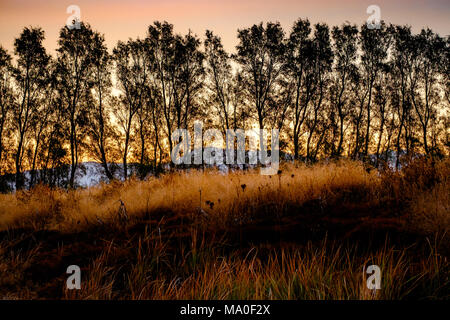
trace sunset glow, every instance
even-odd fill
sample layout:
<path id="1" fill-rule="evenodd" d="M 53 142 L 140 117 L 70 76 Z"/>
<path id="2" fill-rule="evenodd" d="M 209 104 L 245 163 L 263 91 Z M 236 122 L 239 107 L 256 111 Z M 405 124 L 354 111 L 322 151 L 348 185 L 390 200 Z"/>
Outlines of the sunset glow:
<path id="1" fill-rule="evenodd" d="M 126 40 L 130 37 L 144 37 L 148 26 L 156 20 L 167 21 L 173 24 L 177 32 L 185 33 L 190 29 L 202 38 L 206 29 L 212 29 L 222 38 L 225 48 L 232 52 L 237 42 L 236 36 L 238 28 L 243 28 L 262 21 L 279 21 L 288 31 L 297 18 L 308 18 L 313 22 L 326 22 L 331 25 L 339 25 L 346 21 L 359 24 L 366 21 L 369 16 L 366 12 L 367 7 L 373 3 L 381 7 L 381 19 L 391 23 L 412 25 L 414 31 L 427 26 L 442 35 L 450 34 L 448 19 L 450 15 L 450 2 L 445 0 L 418 1 L 402 0 L 398 1 L 380 0 L 375 2 L 371 0 L 319 0 L 315 1 L 303 0 L 228 0 L 195 0 L 191 1 L 179 0 L 134 0 L 128 1 L 52 0 L 48 1 L 18 0 L 0 0 L 0 43 L 11 52 L 14 39 L 24 26 L 41 26 L 47 34 L 45 44 L 50 52 L 54 52 L 59 31 L 70 15 L 65 12 L 68 6 L 74 4 L 80 7 L 82 20 L 91 24 L 93 28 L 105 34 L 107 43 L 110 49 L 120 40 Z"/>

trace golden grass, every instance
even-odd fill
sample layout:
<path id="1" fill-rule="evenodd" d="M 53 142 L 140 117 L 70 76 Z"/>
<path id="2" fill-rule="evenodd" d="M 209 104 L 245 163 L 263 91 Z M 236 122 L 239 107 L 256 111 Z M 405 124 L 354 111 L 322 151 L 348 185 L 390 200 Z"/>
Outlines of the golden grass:
<path id="1" fill-rule="evenodd" d="M 115 181 L 92 188 L 67 191 L 40 186 L 28 191 L 0 195 L 0 275 L 0 296 L 6 298 L 117 299 L 442 299 L 448 299 L 450 290 L 449 249 L 449 186 L 450 168 L 448 159 L 441 160 L 419 159 L 409 164 L 400 172 L 370 170 L 361 163 L 345 161 L 325 163 L 308 166 L 301 164 L 285 164 L 276 176 L 261 176 L 258 171 L 236 172 L 225 175 L 214 170 L 170 173 L 147 181 L 130 180 L 125 183 Z M 366 289 L 363 267 L 372 264 L 379 265 L 382 271 L 382 289 L 375 292 Z M 65 267 L 77 263 L 82 269 L 82 290 L 65 289 Z M 129 219 L 125 222 L 118 217 L 123 202 Z"/>
<path id="2" fill-rule="evenodd" d="M 325 204 L 329 201 L 333 201 L 342 194 L 358 193 L 369 198 L 378 190 L 381 181 L 374 170 L 368 174 L 360 163 L 340 162 L 309 167 L 304 165 L 284 165 L 281 174 L 272 176 L 261 176 L 258 170 L 247 172 L 240 171 L 224 175 L 214 170 L 171 173 L 158 178 L 151 178 L 147 181 L 130 180 L 125 183 L 115 182 L 91 188 L 67 191 L 60 189 L 51 189 L 45 186 L 39 186 L 30 191 L 21 191 L 15 194 L 0 194 L 0 228 L 5 229 L 9 226 L 29 221 L 34 217 L 48 218 L 45 227 L 70 230 L 78 224 L 87 222 L 96 223 L 96 216 L 105 221 L 116 216 L 121 200 L 125 203 L 127 213 L 132 216 L 164 209 L 180 214 L 193 213 L 200 207 L 219 220 L 230 214 L 237 215 L 252 208 L 257 208 L 261 205 L 272 205 L 280 208 L 287 203 L 300 205 L 309 200 L 319 200 Z"/>

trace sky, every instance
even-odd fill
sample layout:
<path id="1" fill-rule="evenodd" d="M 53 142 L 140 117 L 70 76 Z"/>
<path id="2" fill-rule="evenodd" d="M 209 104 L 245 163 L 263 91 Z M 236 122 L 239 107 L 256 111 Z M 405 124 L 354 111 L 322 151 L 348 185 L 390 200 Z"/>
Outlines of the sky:
<path id="1" fill-rule="evenodd" d="M 88 22 L 96 30 L 104 34 L 109 49 L 112 50 L 118 40 L 125 40 L 129 38 L 144 37 L 148 26 L 157 20 L 173 23 L 176 32 L 185 33 L 191 30 L 203 39 L 205 30 L 210 29 L 222 38 L 226 50 L 234 52 L 237 41 L 237 30 L 260 22 L 279 21 L 287 33 L 297 18 L 309 18 L 312 23 L 326 22 L 330 25 L 340 25 L 346 21 L 359 24 L 364 23 L 370 15 L 366 11 L 369 5 L 379 5 L 381 12 L 381 19 L 391 23 L 411 25 L 415 32 L 426 26 L 444 36 L 450 35 L 450 0 L 321 0 L 145 0 L 132 0 L 126 1 L 108 0 L 0 0 L 0 44 L 12 54 L 14 40 L 25 26 L 39 26 L 44 29 L 46 37 L 44 44 L 51 54 L 55 54 L 59 31 L 71 14 L 66 11 L 70 5 L 76 5 L 80 8 L 81 20 Z"/>

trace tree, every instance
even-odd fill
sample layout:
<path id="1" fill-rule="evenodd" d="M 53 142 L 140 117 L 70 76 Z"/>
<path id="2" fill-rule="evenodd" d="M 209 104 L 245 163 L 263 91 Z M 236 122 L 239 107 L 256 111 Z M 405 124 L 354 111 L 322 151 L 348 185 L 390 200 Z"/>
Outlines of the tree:
<path id="1" fill-rule="evenodd" d="M 154 74 L 153 80 L 156 88 L 160 95 L 162 110 L 165 126 L 165 131 L 170 153 L 172 152 L 173 146 L 171 136 L 175 122 L 174 89 L 175 91 L 174 81 L 175 67 L 175 48 L 176 38 L 173 32 L 173 25 L 166 22 L 161 23 L 157 21 L 154 24 L 149 26 L 146 40 L 148 43 L 149 53 L 152 57 L 148 60 L 151 62 L 150 69 Z"/>
<path id="2" fill-rule="evenodd" d="M 29 187 L 33 187 L 36 181 L 36 170 L 39 153 L 42 153 L 41 147 L 44 136 L 49 127 L 48 123 L 54 115 L 57 105 L 55 97 L 55 89 L 56 85 L 54 69 L 54 63 L 52 62 L 48 67 L 48 82 L 43 93 L 37 102 L 37 109 L 31 119 L 31 131 L 34 144 L 33 143 L 31 170 Z"/>
<path id="3" fill-rule="evenodd" d="M 104 38 L 105 37 L 96 32 L 93 34 L 92 62 L 92 77 L 91 102 L 92 108 L 89 108 L 89 121 L 88 132 L 93 144 L 93 148 L 92 153 L 101 163 L 108 179 L 112 181 L 113 177 L 108 165 L 108 154 L 110 154 L 108 147 L 109 141 L 113 135 L 113 129 L 111 126 L 110 111 L 106 104 L 110 96 L 112 84 L 111 79 L 111 75 L 112 59 L 108 53 Z"/>
<path id="4" fill-rule="evenodd" d="M 413 66 L 414 70 L 410 71 L 411 78 L 411 100 L 421 125 L 422 131 L 423 147 L 426 153 L 430 153 L 428 142 L 429 127 L 431 119 L 437 117 L 437 107 L 441 99 L 438 84 L 439 86 L 440 69 L 443 62 L 443 58 L 442 53 L 445 47 L 445 41 L 429 29 L 423 29 L 419 35 L 415 37 L 415 44 L 417 52 L 417 61 Z"/>
<path id="5" fill-rule="evenodd" d="M 127 161 L 129 150 L 134 117 L 143 106 L 146 97 L 148 84 L 148 64 L 147 60 L 148 58 L 146 42 L 139 40 L 130 40 L 126 43 L 119 41 L 113 51 L 116 68 L 118 83 L 122 93 L 120 97 L 120 103 L 116 109 L 116 116 L 121 126 L 125 136 L 122 149 L 123 169 L 123 176 L 126 181 L 127 177 Z"/>
<path id="6" fill-rule="evenodd" d="M 11 57 L 8 53 L 4 48 L 0 46 L 0 174 L 2 174 L 4 169 L 3 161 L 5 154 L 6 147 L 4 143 L 5 137 L 5 133 L 9 125 L 13 105 L 14 94 L 12 85 L 12 70 Z"/>
<path id="7" fill-rule="evenodd" d="M 56 72 L 57 80 L 57 89 L 61 99 L 63 111 L 66 116 L 68 134 L 70 146 L 70 156 L 71 168 L 70 173 L 69 186 L 73 189 L 75 174 L 79 160 L 81 151 L 80 146 L 86 130 L 88 121 L 87 116 L 89 107 L 86 102 L 87 95 L 92 87 L 92 66 L 94 39 L 94 33 L 88 24 L 81 22 L 79 29 L 75 28 L 71 29 L 66 26 L 61 29 L 58 42 L 57 55 L 57 68 Z"/>
<path id="8" fill-rule="evenodd" d="M 401 143 L 402 131 L 405 127 L 405 146 L 407 150 L 409 145 L 407 131 L 409 127 L 405 124 L 410 118 L 411 109 L 410 92 L 410 74 L 412 70 L 412 62 L 416 59 L 417 51 L 412 36 L 410 27 L 396 26 L 394 34 L 393 59 L 393 82 L 394 90 L 392 98 L 396 115 L 397 125 L 396 150 L 397 148 L 396 165 L 397 169 L 400 163 Z"/>
<path id="9" fill-rule="evenodd" d="M 284 33 L 279 23 L 274 23 L 268 22 L 265 28 L 262 23 L 246 29 L 238 30 L 238 35 L 239 43 L 236 48 L 237 52 L 235 59 L 241 68 L 241 74 L 243 81 L 243 87 L 251 107 L 256 112 L 257 116 L 256 120 L 260 129 L 264 129 L 266 119 L 273 110 L 273 104 L 269 103 L 271 99 L 275 100 L 276 90 L 276 86 L 284 67 L 285 46 L 284 37 Z M 259 143 L 263 143 L 262 136 Z"/>
<path id="10" fill-rule="evenodd" d="M 14 68 L 14 77 L 16 81 L 17 93 L 18 100 L 14 109 L 14 120 L 17 136 L 17 145 L 15 155 L 16 183 L 16 189 L 23 188 L 23 181 L 21 173 L 26 140 L 31 126 L 31 121 L 39 109 L 39 101 L 47 85 L 49 77 L 47 67 L 51 58 L 47 53 L 42 43 L 44 39 L 44 31 L 39 28 L 24 28 L 19 38 L 15 39 L 14 46 L 17 57 L 17 64 Z"/>
<path id="11" fill-rule="evenodd" d="M 177 36 L 175 44 L 175 54 L 173 62 L 176 64 L 171 69 L 173 73 L 173 84 L 174 101 L 177 123 L 177 128 L 183 128 L 187 129 L 191 117 L 195 116 L 197 110 L 195 100 L 203 85 L 204 70 L 203 66 L 204 54 L 199 50 L 200 40 L 190 32 L 183 37 Z"/>
<path id="12" fill-rule="evenodd" d="M 389 102 L 390 102 L 390 97 L 392 90 L 392 78 L 391 71 L 392 65 L 388 62 L 380 72 L 378 79 L 374 84 L 374 103 L 377 107 L 375 111 L 375 115 L 378 120 L 378 140 L 376 146 L 376 167 L 378 167 L 381 153 L 383 152 L 382 142 L 384 137 L 387 152 L 389 150 L 393 128 L 392 124 L 394 117 L 393 118 L 394 113 Z M 391 114 L 391 120 L 389 120 L 389 114 Z M 385 155 L 384 161 L 388 160 Z M 387 135 L 385 137 L 385 130 L 387 131 Z"/>
<path id="13" fill-rule="evenodd" d="M 66 116 L 62 107 L 62 99 L 56 94 L 55 101 L 55 107 L 54 112 L 47 123 L 48 129 L 43 136 L 43 141 L 42 145 L 43 153 L 40 180 L 52 186 L 60 186 L 67 185 L 65 180 L 67 177 L 66 169 L 67 159 L 67 139 L 68 133 L 66 127 L 65 129 Z"/>
<path id="14" fill-rule="evenodd" d="M 210 93 L 210 102 L 216 109 L 219 120 L 219 124 L 223 134 L 225 135 L 227 129 L 231 128 L 236 129 L 236 119 L 235 117 L 237 106 L 233 97 L 235 82 L 232 74 L 231 57 L 227 54 L 222 45 L 220 37 L 214 35 L 212 31 L 206 30 L 206 38 L 204 42 L 208 78 L 209 82 L 208 88 Z"/>
<path id="15" fill-rule="evenodd" d="M 366 105 L 366 132 L 365 134 L 363 155 L 367 156 L 370 143 L 371 111 L 373 99 L 373 94 L 375 81 L 383 73 L 381 72 L 387 63 L 388 53 L 391 43 L 391 32 L 384 22 L 381 22 L 379 28 L 369 29 L 366 23 L 362 25 L 360 34 L 361 58 L 361 68 L 362 78 L 361 80 L 365 85 L 364 91 L 367 92 L 363 95 L 367 97 L 367 101 L 364 101 Z M 355 151 L 355 155 L 358 153 L 359 149 L 358 143 L 356 143 Z"/>
<path id="16" fill-rule="evenodd" d="M 286 69 L 289 78 L 294 85 L 294 90 L 293 105 L 292 109 L 293 113 L 293 132 L 294 158 L 299 159 L 300 138 L 302 125 L 306 118 L 308 105 L 313 96 L 314 86 L 313 76 L 314 78 L 313 49 L 312 41 L 310 38 L 311 29 L 309 20 L 304 20 L 300 19 L 295 22 L 287 43 L 286 59 L 287 63 Z"/>
<path id="17" fill-rule="evenodd" d="M 314 86 L 312 102 L 312 116 L 307 122 L 309 134 L 308 135 L 306 149 L 307 149 L 306 156 L 308 160 L 315 160 L 323 138 L 323 135 L 319 135 L 318 140 L 317 138 L 315 151 L 312 151 L 312 140 L 321 119 L 319 118 L 323 112 L 326 96 L 328 92 L 327 88 L 330 81 L 330 74 L 332 69 L 333 55 L 331 44 L 329 29 L 326 24 L 316 24 L 315 27 L 314 38 L 312 42 L 312 47 L 313 65 L 312 76 L 314 80 Z"/>
<path id="18" fill-rule="evenodd" d="M 357 68 L 356 64 L 357 54 L 357 40 L 358 30 L 355 25 L 345 24 L 340 27 L 334 27 L 332 33 L 334 43 L 333 48 L 335 58 L 334 74 L 334 78 L 331 90 L 331 102 L 338 115 L 339 121 L 338 129 L 339 135 L 338 145 L 334 153 L 335 156 L 340 156 L 343 150 L 344 132 L 344 123 L 349 112 L 349 104 L 347 103 L 351 94 L 350 85 L 354 83 L 357 75 Z"/>
<path id="19" fill-rule="evenodd" d="M 446 39 L 445 48 L 443 52 L 442 53 L 442 57 L 443 61 L 441 69 L 443 90 L 448 104 L 450 104 L 450 34 Z"/>

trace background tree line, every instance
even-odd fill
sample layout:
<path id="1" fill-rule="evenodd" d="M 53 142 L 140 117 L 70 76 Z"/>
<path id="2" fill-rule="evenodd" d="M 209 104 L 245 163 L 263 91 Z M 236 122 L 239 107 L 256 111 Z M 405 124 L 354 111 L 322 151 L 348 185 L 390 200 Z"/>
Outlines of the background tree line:
<path id="1" fill-rule="evenodd" d="M 298 19 L 287 34 L 278 23 L 257 24 L 237 31 L 238 43 L 235 54 L 226 53 L 219 36 L 208 30 L 203 40 L 190 32 L 184 35 L 175 33 L 172 25 L 166 22 L 156 22 L 149 26 L 145 38 L 118 42 L 112 53 L 108 52 L 103 35 L 82 22 L 79 29 L 61 28 L 55 58 L 49 55 L 43 45 L 44 30 L 27 26 L 14 42 L 14 58 L 0 46 L 0 174 L 14 174 L 17 188 L 28 187 L 40 182 L 55 184 L 59 168 L 69 167 L 68 186 L 72 187 L 79 162 L 90 159 L 101 163 L 107 177 L 112 180 L 114 163 L 122 163 L 122 177 L 127 180 L 129 162 L 139 163 L 144 175 L 169 160 L 175 142 L 169 137 L 176 128 L 192 129 L 194 119 L 201 119 L 207 128 L 227 129 L 248 128 L 256 125 L 262 128 L 280 128 L 280 149 L 299 159 L 312 162 L 324 157 L 346 157 L 369 160 L 376 166 L 394 156 L 398 167 L 400 155 L 426 154 L 437 156 L 448 156 L 450 144 L 449 119 L 450 36 L 442 37 L 427 28 L 415 35 L 409 26 L 388 25 L 382 21 L 380 29 L 370 29 L 365 25 L 359 27 L 348 23 L 330 28 L 326 23 L 312 25 L 307 19 Z M 29 181 L 24 180 L 23 170 L 32 170 Z"/>

